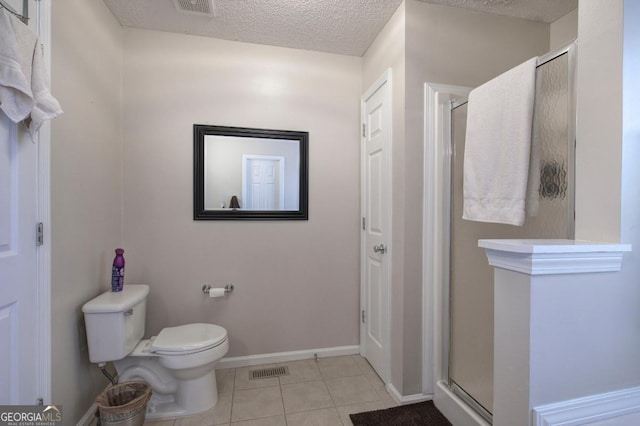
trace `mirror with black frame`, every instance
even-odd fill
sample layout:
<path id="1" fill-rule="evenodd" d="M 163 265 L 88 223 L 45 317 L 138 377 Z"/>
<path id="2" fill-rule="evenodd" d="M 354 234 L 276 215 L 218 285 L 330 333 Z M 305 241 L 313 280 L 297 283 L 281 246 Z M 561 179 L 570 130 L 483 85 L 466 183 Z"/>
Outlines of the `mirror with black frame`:
<path id="1" fill-rule="evenodd" d="M 308 132 L 204 125 L 194 124 L 194 220 L 308 220 Z"/>

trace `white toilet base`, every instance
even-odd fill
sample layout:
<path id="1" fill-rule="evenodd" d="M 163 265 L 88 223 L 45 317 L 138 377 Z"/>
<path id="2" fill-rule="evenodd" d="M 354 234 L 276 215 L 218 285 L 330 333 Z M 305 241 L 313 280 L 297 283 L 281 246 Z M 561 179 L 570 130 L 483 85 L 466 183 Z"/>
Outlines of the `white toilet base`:
<path id="1" fill-rule="evenodd" d="M 204 366 L 208 371 L 201 376 L 191 379 L 184 379 L 191 374 L 182 374 L 183 379 L 177 379 L 172 371 L 162 366 L 159 357 L 151 356 L 130 356 L 113 363 L 119 375 L 119 381 L 142 380 L 148 383 L 152 389 L 152 396 L 147 405 L 146 419 L 155 419 L 187 416 L 197 414 L 208 410 L 214 407 L 218 400 L 218 394 L 214 363 L 197 368 L 201 371 Z"/>
<path id="2" fill-rule="evenodd" d="M 178 389 L 171 399 L 163 398 L 163 395 L 153 395 L 147 406 L 146 419 L 150 420 L 173 417 L 179 417 L 192 415 L 207 411 L 215 406 L 218 400 L 218 395 L 215 370 L 214 370 L 202 377 L 191 380 L 179 382 Z"/>

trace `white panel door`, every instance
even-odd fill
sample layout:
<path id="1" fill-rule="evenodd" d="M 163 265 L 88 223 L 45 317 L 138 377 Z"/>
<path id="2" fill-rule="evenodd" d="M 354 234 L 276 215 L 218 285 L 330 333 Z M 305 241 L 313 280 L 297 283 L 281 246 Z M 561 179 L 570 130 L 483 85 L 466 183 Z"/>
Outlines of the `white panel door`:
<path id="1" fill-rule="evenodd" d="M 363 222 L 362 251 L 362 309 L 361 352 L 386 384 L 389 379 L 389 349 L 390 257 L 388 244 L 390 240 L 390 215 L 391 197 L 389 160 L 391 139 L 390 94 L 390 69 L 363 97 L 362 197 Z"/>
<path id="2" fill-rule="evenodd" d="M 26 133 L 0 112 L 0 378 L 0 404 L 36 404 L 38 380 L 36 373 L 38 369 L 37 346 L 37 270 L 36 243 L 37 201 L 37 145 L 32 143 Z"/>
<path id="3" fill-rule="evenodd" d="M 243 188 L 243 197 L 245 205 L 240 207 L 251 210 L 284 210 L 284 179 L 282 178 L 284 165 L 284 157 L 262 156 L 247 156 L 246 154 L 243 158 L 244 179 Z"/>

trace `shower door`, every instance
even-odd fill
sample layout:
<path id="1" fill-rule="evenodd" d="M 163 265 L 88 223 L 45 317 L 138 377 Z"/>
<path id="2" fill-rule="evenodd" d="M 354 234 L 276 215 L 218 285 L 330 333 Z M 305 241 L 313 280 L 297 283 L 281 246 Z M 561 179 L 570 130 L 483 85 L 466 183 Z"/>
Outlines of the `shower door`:
<path id="1" fill-rule="evenodd" d="M 451 109 L 451 150 L 450 181 L 451 187 L 449 259 L 450 330 L 449 383 L 451 389 L 490 422 L 493 409 L 493 302 L 493 267 L 489 266 L 483 249 L 477 247 L 478 239 L 549 238 L 573 238 L 573 154 L 574 140 L 572 111 L 569 51 L 537 67 L 536 100 L 534 111 L 533 145 L 538 147 L 539 155 L 532 156 L 532 167 L 539 170 L 540 178 L 537 194 L 532 204 L 538 206 L 533 215 L 528 215 L 522 227 L 462 220 L 463 194 L 463 164 L 467 111 L 466 103 Z"/>

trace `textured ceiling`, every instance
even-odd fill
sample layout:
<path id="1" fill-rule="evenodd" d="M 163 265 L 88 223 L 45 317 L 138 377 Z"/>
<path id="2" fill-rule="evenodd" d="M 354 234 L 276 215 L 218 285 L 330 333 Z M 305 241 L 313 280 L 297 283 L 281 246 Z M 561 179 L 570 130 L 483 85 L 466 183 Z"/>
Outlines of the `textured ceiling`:
<path id="1" fill-rule="evenodd" d="M 172 0 L 103 0 L 122 25 L 128 27 L 192 34 L 230 40 L 359 56 L 363 54 L 403 0 L 214 0 L 215 17 L 187 15 L 177 11 Z M 420 0 L 427 2 L 465 8 L 544 22 L 551 22 L 577 7 L 577 0 Z"/>
<path id="2" fill-rule="evenodd" d="M 418 0 L 424 2 L 464 8 L 478 11 L 503 15 L 535 21 L 539 22 L 550 23 L 570 12 L 578 7 L 578 0 Z"/>

